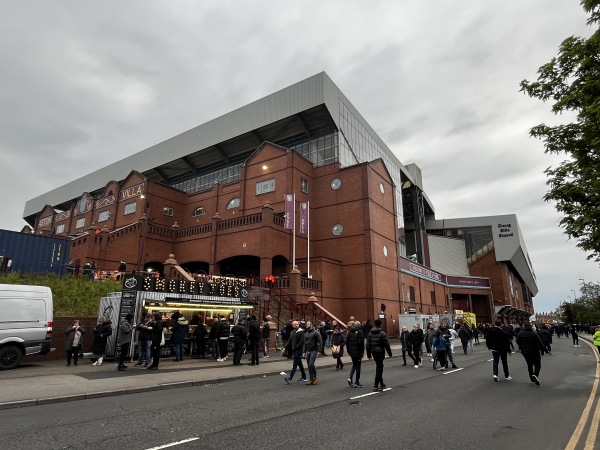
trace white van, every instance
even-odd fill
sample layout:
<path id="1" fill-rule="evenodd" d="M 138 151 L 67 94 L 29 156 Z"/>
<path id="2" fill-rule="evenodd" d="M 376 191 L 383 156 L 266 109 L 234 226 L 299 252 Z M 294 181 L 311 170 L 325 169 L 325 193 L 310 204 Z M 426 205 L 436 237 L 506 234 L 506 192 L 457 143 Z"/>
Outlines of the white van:
<path id="1" fill-rule="evenodd" d="M 23 356 L 37 354 L 45 355 L 50 351 L 53 321 L 53 302 L 51 289 L 43 286 L 17 285 L 0 284 L 0 370 L 14 369 L 19 365 Z"/>

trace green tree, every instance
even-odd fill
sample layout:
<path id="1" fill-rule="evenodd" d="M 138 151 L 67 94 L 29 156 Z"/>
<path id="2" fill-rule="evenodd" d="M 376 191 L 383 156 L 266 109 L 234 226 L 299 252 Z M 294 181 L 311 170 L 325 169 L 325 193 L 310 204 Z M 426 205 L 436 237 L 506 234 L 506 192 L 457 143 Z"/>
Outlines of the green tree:
<path id="1" fill-rule="evenodd" d="M 597 29 L 588 39 L 571 36 L 563 41 L 556 56 L 548 63 L 539 68 L 537 81 L 530 82 L 524 79 L 520 84 L 521 91 L 533 98 L 554 102 L 551 109 L 554 114 L 572 113 L 576 119 L 571 123 L 552 126 L 540 124 L 530 129 L 530 136 L 543 140 L 546 154 L 565 154 L 568 158 L 556 167 L 548 167 L 545 172 L 548 177 L 549 190 L 544 197 L 545 201 L 556 202 L 556 208 L 561 215 L 560 225 L 568 236 L 577 240 L 577 246 L 588 254 L 588 259 L 600 260 L 600 174 L 600 28 L 600 0 L 581 0 L 581 6 L 590 15 L 586 24 Z"/>

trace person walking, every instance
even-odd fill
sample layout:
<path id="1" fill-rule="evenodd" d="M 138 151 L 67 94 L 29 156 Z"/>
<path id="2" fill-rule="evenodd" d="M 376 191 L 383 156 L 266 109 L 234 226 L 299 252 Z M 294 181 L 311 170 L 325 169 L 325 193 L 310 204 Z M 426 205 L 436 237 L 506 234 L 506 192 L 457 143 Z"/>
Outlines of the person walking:
<path id="1" fill-rule="evenodd" d="M 271 319 L 272 321 L 272 317 L 269 315 L 267 315 L 264 322 L 261 335 L 263 342 L 263 358 L 268 358 L 269 356 L 269 341 L 271 329 L 270 324 Z"/>
<path id="2" fill-rule="evenodd" d="M 466 325 L 462 324 L 458 332 L 458 335 L 461 341 L 461 343 L 465 355 L 468 354 L 468 347 L 470 339 L 470 332 Z"/>
<path id="3" fill-rule="evenodd" d="M 175 324 L 172 329 L 171 342 L 174 345 L 176 357 L 174 361 L 178 362 L 183 360 L 184 354 L 184 346 L 185 340 L 189 331 L 189 326 L 187 321 L 184 316 L 180 316 Z"/>
<path id="4" fill-rule="evenodd" d="M 260 326 L 255 315 L 253 315 L 249 324 L 248 331 L 248 339 L 250 343 L 251 351 L 251 365 L 259 365 L 259 343 L 261 331 Z"/>
<path id="5" fill-rule="evenodd" d="M 383 374 L 385 354 L 386 352 L 390 358 L 392 354 L 388 338 L 381 328 L 382 321 L 379 319 L 374 320 L 374 326 L 370 331 L 367 337 L 366 349 L 368 360 L 372 357 L 375 361 L 376 367 L 374 386 L 374 391 L 383 391 L 386 387 L 383 380 Z"/>
<path id="6" fill-rule="evenodd" d="M 336 326 L 332 339 L 332 355 L 336 362 L 336 370 L 340 370 L 343 369 L 344 365 L 341 359 L 344 355 L 344 349 L 346 342 L 344 335 L 343 335 L 339 326 Z M 338 350 L 337 352 L 334 352 L 334 348 Z"/>
<path id="7" fill-rule="evenodd" d="M 410 358 L 414 360 L 412 356 L 412 347 L 410 341 L 410 334 L 406 326 L 402 326 L 400 336 L 401 347 L 403 362 L 402 366 L 406 366 L 406 357 L 407 351 Z"/>
<path id="8" fill-rule="evenodd" d="M 118 340 L 120 347 L 120 351 L 118 363 L 117 370 L 121 371 L 125 371 L 127 368 L 124 363 L 126 357 L 128 353 L 129 348 L 131 345 L 132 333 L 134 328 L 132 324 L 133 317 L 135 316 L 131 313 L 127 313 L 125 317 L 121 322 L 119 326 Z"/>
<path id="9" fill-rule="evenodd" d="M 434 323 L 433 322 L 429 322 L 425 331 L 425 341 L 427 356 L 431 357 L 433 354 L 432 343 L 437 331 L 434 327 Z"/>
<path id="10" fill-rule="evenodd" d="M 150 364 L 151 356 L 152 330 L 151 324 L 152 322 L 152 317 L 150 313 L 146 313 L 142 322 L 136 326 L 138 333 L 138 361 L 134 366 L 140 366 L 144 365 L 146 367 Z"/>
<path id="11" fill-rule="evenodd" d="M 499 361 L 501 361 L 504 373 L 505 380 L 510 380 L 512 379 L 509 374 L 509 370 L 507 358 L 507 355 L 511 354 L 510 343 L 508 334 L 501 328 L 501 322 L 498 318 L 495 322 L 495 326 L 488 329 L 486 336 L 486 344 L 488 349 L 492 351 L 493 361 L 493 381 L 499 381 L 498 371 Z"/>
<path id="12" fill-rule="evenodd" d="M 93 330 L 94 335 L 94 339 L 92 349 L 92 354 L 96 361 L 91 365 L 96 366 L 101 365 L 103 361 L 103 355 L 105 351 L 107 341 L 109 336 L 112 335 L 112 324 L 110 320 L 107 316 L 102 316 L 99 320 L 99 322 Z"/>
<path id="13" fill-rule="evenodd" d="M 446 359 L 446 347 L 447 343 L 445 339 L 442 335 L 441 331 L 437 330 L 436 335 L 433 340 L 432 348 L 435 348 L 435 353 L 437 360 L 440 364 L 440 368 L 436 370 L 442 371 L 448 369 L 448 363 Z M 435 370 L 435 363 L 434 368 Z"/>
<path id="14" fill-rule="evenodd" d="M 544 344 L 536 332 L 534 332 L 530 324 L 525 324 L 517 336 L 516 341 L 521 353 L 526 361 L 529 375 L 531 382 L 539 386 L 540 386 L 539 376 L 541 368 L 541 357 L 543 356 L 545 349 Z"/>
<path id="15" fill-rule="evenodd" d="M 414 368 L 418 368 L 422 366 L 421 351 L 422 345 L 424 341 L 424 333 L 418 322 L 413 325 L 413 330 L 409 333 L 409 337 L 410 343 L 412 350 L 412 354 L 411 356 L 414 362 Z"/>
<path id="16" fill-rule="evenodd" d="M 302 360 L 302 354 L 304 346 L 304 329 L 300 328 L 298 321 L 293 321 L 292 324 L 293 329 L 289 336 L 289 338 L 284 349 L 287 356 L 292 355 L 293 360 L 292 369 L 289 375 L 284 380 L 290 385 L 298 366 L 300 369 L 301 377 L 297 382 L 305 382 L 307 379 L 306 374 Z"/>
<path id="17" fill-rule="evenodd" d="M 152 337 L 151 351 L 152 355 L 152 363 L 147 366 L 147 370 L 158 370 L 159 362 L 160 361 L 161 347 L 163 344 L 164 335 L 163 337 L 163 325 L 162 316 L 160 312 L 155 312 L 152 317 L 151 327 L 152 329 L 151 333 Z"/>
<path id="18" fill-rule="evenodd" d="M 327 330 L 325 321 L 322 321 L 319 327 L 318 331 L 319 331 L 321 335 L 322 343 L 320 353 L 321 356 L 327 356 L 325 352 L 325 342 L 327 338 Z"/>
<path id="19" fill-rule="evenodd" d="M 310 378 L 306 385 L 314 385 L 318 384 L 318 378 L 315 363 L 318 354 L 321 347 L 321 337 L 319 332 L 314 327 L 312 321 L 306 321 L 306 330 L 304 333 L 304 340 L 303 355 L 306 359 Z"/>
<path id="20" fill-rule="evenodd" d="M 574 347 L 582 347 L 579 345 L 578 334 L 577 330 L 574 324 L 571 328 L 571 331 L 572 339 Z"/>
<path id="21" fill-rule="evenodd" d="M 360 382 L 362 357 L 364 356 L 365 344 L 365 336 L 360 321 L 355 321 L 348 332 L 346 340 L 348 354 L 351 358 L 352 362 L 352 366 L 348 380 L 349 386 L 356 388 L 361 388 L 364 386 Z"/>
<path id="22" fill-rule="evenodd" d="M 455 339 L 454 335 L 456 335 L 456 331 L 452 328 L 451 328 L 447 322 L 443 322 L 440 326 L 439 329 L 446 342 L 446 360 L 451 364 L 452 368 L 457 368 L 454 360 L 453 351 L 453 344 Z M 439 354 L 438 359 L 439 361 Z"/>
<path id="23" fill-rule="evenodd" d="M 65 332 L 66 336 L 65 348 L 67 353 L 67 362 L 66 367 L 71 365 L 72 358 L 74 366 L 77 366 L 78 359 L 80 351 L 83 346 L 83 336 L 85 333 L 85 329 L 81 325 L 79 320 L 75 320 L 72 325 L 73 326 L 67 328 Z"/>
<path id="24" fill-rule="evenodd" d="M 244 351 L 246 340 L 247 333 L 244 318 L 239 318 L 236 325 L 232 328 L 231 332 L 233 336 L 234 351 L 233 360 L 233 365 L 236 366 L 242 365 L 241 360 Z"/>
<path id="25" fill-rule="evenodd" d="M 544 345 L 546 355 L 551 355 L 552 336 L 545 326 L 543 325 L 541 326 L 540 326 L 537 332 Z"/>

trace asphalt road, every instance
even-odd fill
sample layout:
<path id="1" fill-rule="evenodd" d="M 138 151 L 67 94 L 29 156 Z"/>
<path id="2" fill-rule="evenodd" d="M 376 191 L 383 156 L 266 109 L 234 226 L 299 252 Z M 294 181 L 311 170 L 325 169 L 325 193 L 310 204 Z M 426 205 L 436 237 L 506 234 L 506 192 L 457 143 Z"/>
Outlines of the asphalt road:
<path id="1" fill-rule="evenodd" d="M 428 358 L 419 370 L 410 365 L 402 367 L 399 356 L 385 360 L 384 379 L 389 389 L 380 393 L 373 393 L 374 362 L 363 362 L 362 389 L 354 389 L 347 386 L 349 364 L 339 373 L 332 366 L 319 371 L 320 384 L 308 387 L 301 383 L 286 384 L 281 376 L 269 376 L 216 384 L 0 411 L 0 440 L 2 448 L 21 449 L 139 449 L 162 448 L 187 449 L 293 449 L 298 447 L 404 449 L 438 448 L 449 449 L 583 449 L 586 438 L 590 439 L 591 449 L 599 441 L 592 425 L 598 423 L 597 398 L 590 405 L 587 421 L 579 422 L 592 391 L 597 377 L 597 365 L 594 350 L 583 343 L 581 348 L 574 348 L 569 339 L 555 339 L 553 354 L 542 359 L 541 387 L 529 383 L 524 358 L 517 352 L 508 358 L 512 381 L 492 381 L 490 354 L 482 344 L 471 354 L 462 356 L 457 348 L 456 360 L 461 370 L 444 372 L 433 371 Z M 573 445 L 573 434 L 581 436 L 577 445 Z"/>

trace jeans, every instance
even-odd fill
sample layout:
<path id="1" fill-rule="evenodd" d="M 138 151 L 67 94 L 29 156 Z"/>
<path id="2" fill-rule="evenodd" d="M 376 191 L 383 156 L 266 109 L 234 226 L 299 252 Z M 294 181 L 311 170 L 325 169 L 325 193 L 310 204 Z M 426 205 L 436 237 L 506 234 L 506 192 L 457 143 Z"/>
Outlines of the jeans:
<path id="1" fill-rule="evenodd" d="M 268 356 L 269 352 L 268 350 L 269 344 L 269 338 L 263 338 L 263 354 L 264 356 Z"/>
<path id="2" fill-rule="evenodd" d="M 251 353 L 251 363 L 254 364 L 258 365 L 259 363 L 259 341 L 257 340 L 252 340 L 250 341 Z"/>
<path id="3" fill-rule="evenodd" d="M 372 356 L 375 362 L 376 366 L 374 386 L 376 389 L 380 385 L 384 385 L 382 376 L 384 367 L 383 362 L 385 357 L 385 353 L 373 353 Z"/>
<path id="4" fill-rule="evenodd" d="M 160 359 L 161 351 L 161 347 L 160 342 L 156 342 L 156 343 L 152 342 L 151 348 L 152 358 L 152 366 L 154 367 L 158 367 Z"/>
<path id="5" fill-rule="evenodd" d="M 306 375 L 304 367 L 302 360 L 302 353 L 301 351 L 297 351 L 293 353 L 293 362 L 292 369 L 289 376 L 289 378 L 291 381 L 298 367 L 300 368 L 301 376 L 304 379 L 306 379 Z"/>
<path id="6" fill-rule="evenodd" d="M 499 362 L 501 359 L 505 378 L 509 376 L 509 372 L 507 360 L 507 353 L 505 352 L 492 351 L 493 359 L 493 375 L 498 377 L 498 370 Z"/>
<path id="7" fill-rule="evenodd" d="M 119 358 L 118 367 L 123 367 L 130 343 L 122 343 L 120 347 L 120 353 Z"/>
<path id="8" fill-rule="evenodd" d="M 412 344 L 412 354 L 410 355 L 413 360 L 415 365 L 417 365 L 422 361 L 420 356 L 421 344 Z"/>
<path id="9" fill-rule="evenodd" d="M 527 354 L 523 353 L 522 354 L 526 361 L 530 378 L 532 381 L 532 375 L 539 376 L 540 371 L 541 367 L 541 356 L 539 352 L 537 352 L 532 354 L 527 352 Z"/>
<path id="10" fill-rule="evenodd" d="M 142 364 L 144 363 L 149 364 L 151 357 L 151 346 L 152 340 L 138 340 L 138 364 Z"/>
<path id="11" fill-rule="evenodd" d="M 315 363 L 318 353 L 318 351 L 310 351 L 306 353 L 306 357 L 309 374 L 309 376 L 311 380 L 316 378 L 317 374 L 316 370 Z"/>
<path id="12" fill-rule="evenodd" d="M 79 346 L 74 346 L 69 350 L 67 350 L 67 363 L 71 365 L 71 360 L 73 357 L 73 361 L 75 365 L 77 365 L 79 353 L 81 347 Z"/>
<path id="13" fill-rule="evenodd" d="M 352 357 L 352 366 L 349 378 L 352 380 L 354 375 L 355 374 L 356 374 L 355 383 L 356 385 L 360 384 L 361 367 L 362 359 L 363 358 L 357 357 Z"/>
<path id="14" fill-rule="evenodd" d="M 182 342 L 181 344 L 174 344 L 176 359 L 178 360 L 182 360 L 184 355 L 184 350 Z"/>
<path id="15" fill-rule="evenodd" d="M 223 339 L 221 337 L 218 341 L 219 353 L 221 359 L 223 359 L 227 357 L 228 349 L 228 338 Z"/>
<path id="16" fill-rule="evenodd" d="M 241 363 L 241 358 L 243 354 L 245 347 L 245 342 L 239 342 L 234 344 L 234 349 L 233 364 L 236 365 L 240 365 Z"/>

